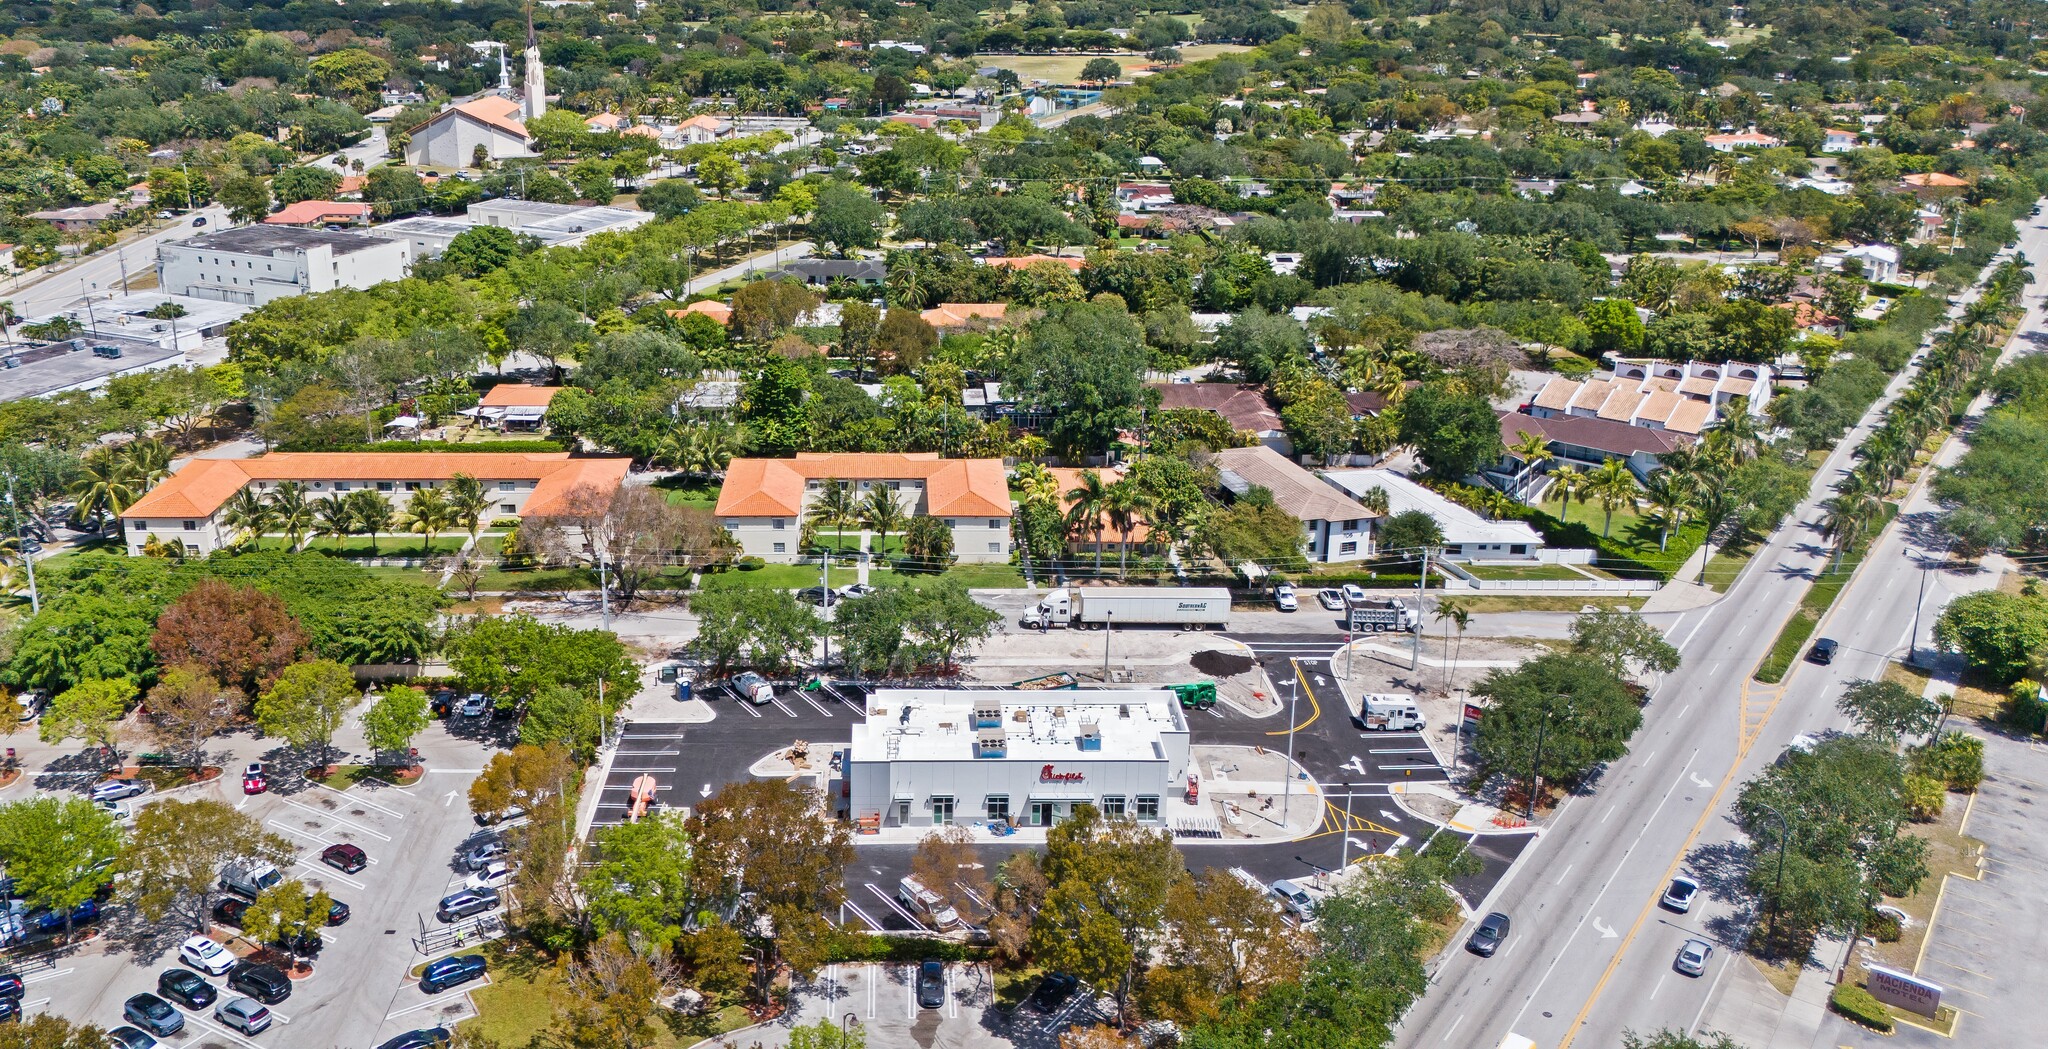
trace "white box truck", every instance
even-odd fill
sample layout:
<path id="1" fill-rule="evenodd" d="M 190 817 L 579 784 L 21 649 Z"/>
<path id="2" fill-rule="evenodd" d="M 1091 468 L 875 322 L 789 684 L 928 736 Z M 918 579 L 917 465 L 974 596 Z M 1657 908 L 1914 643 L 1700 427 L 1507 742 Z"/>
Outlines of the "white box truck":
<path id="1" fill-rule="evenodd" d="M 898 899 L 909 912 L 922 922 L 941 932 L 949 931 L 961 925 L 957 911 L 936 892 L 924 886 L 914 877 L 903 877 L 899 883 Z"/>
<path id="2" fill-rule="evenodd" d="M 1144 625 L 1170 625 L 1191 629 L 1226 626 L 1230 610 L 1230 594 L 1227 588 L 1163 587 L 1064 587 L 1052 589 L 1041 602 L 1026 611 L 1021 624 L 1028 629 L 1064 628 L 1068 627 L 1097 629 Z"/>
<path id="3" fill-rule="evenodd" d="M 1363 697 L 1358 719 L 1360 726 L 1369 731 L 1422 731 L 1427 725 L 1413 696 L 1394 694 L 1369 694 Z"/>

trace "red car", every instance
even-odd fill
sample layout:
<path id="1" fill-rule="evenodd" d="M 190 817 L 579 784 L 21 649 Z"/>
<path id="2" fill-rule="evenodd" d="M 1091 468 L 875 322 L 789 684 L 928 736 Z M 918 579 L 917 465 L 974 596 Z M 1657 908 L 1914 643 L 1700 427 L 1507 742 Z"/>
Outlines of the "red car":
<path id="1" fill-rule="evenodd" d="M 242 781 L 242 787 L 245 795 L 263 794 L 267 789 L 267 778 L 263 765 L 259 763 L 253 763 L 245 770 Z"/>

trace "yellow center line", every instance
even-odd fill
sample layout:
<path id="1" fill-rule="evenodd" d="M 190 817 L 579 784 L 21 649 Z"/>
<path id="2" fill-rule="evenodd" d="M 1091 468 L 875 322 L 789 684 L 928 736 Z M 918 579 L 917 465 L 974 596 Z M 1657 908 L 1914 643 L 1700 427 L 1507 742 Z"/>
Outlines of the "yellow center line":
<path id="1" fill-rule="evenodd" d="M 1314 693 L 1308 686 L 1297 661 L 1290 658 L 1290 665 L 1294 672 L 1298 688 L 1311 701 L 1312 713 L 1310 717 L 1289 729 L 1284 729 L 1266 732 L 1267 736 L 1286 736 L 1291 731 L 1299 731 L 1314 723 L 1320 716 L 1320 707 Z M 1292 761 L 1292 755 L 1288 755 L 1288 761 Z"/>

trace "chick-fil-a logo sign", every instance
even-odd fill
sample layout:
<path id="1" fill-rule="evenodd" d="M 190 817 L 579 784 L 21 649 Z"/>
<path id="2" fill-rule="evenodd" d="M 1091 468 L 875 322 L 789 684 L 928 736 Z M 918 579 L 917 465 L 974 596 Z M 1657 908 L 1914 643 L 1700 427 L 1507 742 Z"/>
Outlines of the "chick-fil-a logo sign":
<path id="1" fill-rule="evenodd" d="M 1053 764 L 1047 764 L 1042 767 L 1040 777 L 1041 782 L 1080 782 L 1084 780 L 1085 774 L 1081 772 L 1058 772 Z"/>

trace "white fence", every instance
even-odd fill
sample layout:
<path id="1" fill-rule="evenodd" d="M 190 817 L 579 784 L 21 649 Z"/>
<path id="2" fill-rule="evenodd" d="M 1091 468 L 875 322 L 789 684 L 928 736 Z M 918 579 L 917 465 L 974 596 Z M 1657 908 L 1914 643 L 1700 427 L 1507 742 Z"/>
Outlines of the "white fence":
<path id="1" fill-rule="evenodd" d="M 1550 579 L 1496 579 L 1480 578 L 1456 562 L 1442 562 L 1441 566 L 1444 570 L 1444 589 L 1449 592 L 1473 592 L 1611 595 L 1616 594 L 1646 594 L 1661 589 L 1662 583 L 1654 581 L 1586 578 L 1566 580 Z"/>

